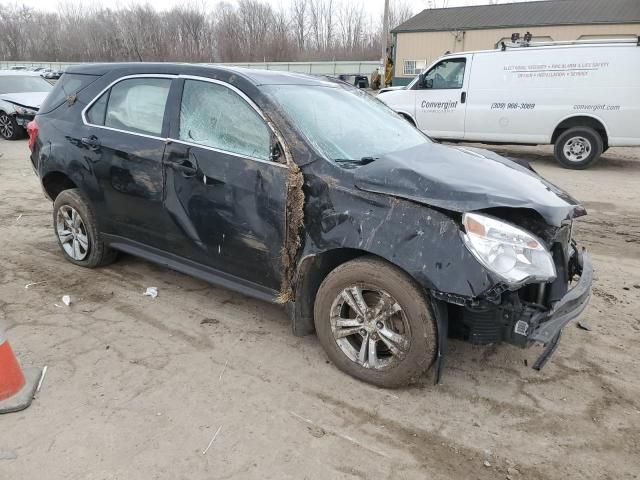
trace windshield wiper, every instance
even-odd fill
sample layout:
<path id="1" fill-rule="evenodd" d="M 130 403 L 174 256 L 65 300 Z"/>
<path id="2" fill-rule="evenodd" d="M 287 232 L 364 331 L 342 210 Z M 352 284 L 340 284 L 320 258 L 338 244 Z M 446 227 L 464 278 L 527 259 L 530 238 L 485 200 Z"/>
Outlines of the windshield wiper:
<path id="1" fill-rule="evenodd" d="M 371 163 L 376 160 L 378 159 L 378 157 L 366 156 L 365 156 L 358 159 L 335 159 L 333 160 L 337 163 L 349 163 L 361 165 L 365 165 Z"/>

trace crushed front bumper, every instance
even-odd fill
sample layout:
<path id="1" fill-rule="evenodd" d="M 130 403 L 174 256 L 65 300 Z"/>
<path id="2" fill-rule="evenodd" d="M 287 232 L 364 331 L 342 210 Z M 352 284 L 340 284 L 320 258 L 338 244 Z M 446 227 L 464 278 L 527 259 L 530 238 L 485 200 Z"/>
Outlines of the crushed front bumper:
<path id="1" fill-rule="evenodd" d="M 576 250 L 578 268 L 581 269 L 579 280 L 572 289 L 567 292 L 562 299 L 555 304 L 551 310 L 534 315 L 531 320 L 531 324 L 538 325 L 528 336 L 529 342 L 539 342 L 544 344 L 546 348 L 536 361 L 533 367 L 538 370 L 544 366 L 556 349 L 564 326 L 582 313 L 588 304 L 591 296 L 591 289 L 593 277 L 593 267 L 586 252 Z"/>

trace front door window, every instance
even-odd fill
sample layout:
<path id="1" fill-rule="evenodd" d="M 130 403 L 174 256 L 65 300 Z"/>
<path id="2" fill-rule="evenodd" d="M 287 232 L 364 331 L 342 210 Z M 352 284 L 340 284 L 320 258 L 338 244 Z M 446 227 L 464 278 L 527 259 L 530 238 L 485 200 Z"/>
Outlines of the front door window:
<path id="1" fill-rule="evenodd" d="M 421 89 L 460 89 L 463 87 L 465 67 L 466 62 L 465 59 L 452 59 L 442 61 L 429 70 L 424 76 L 419 87 Z"/>
<path id="2" fill-rule="evenodd" d="M 193 143 L 248 157 L 264 160 L 269 160 L 271 133 L 265 122 L 260 116 L 240 95 L 229 88 L 215 83 L 193 80 L 185 80 L 180 115 L 179 139 L 186 142 Z"/>

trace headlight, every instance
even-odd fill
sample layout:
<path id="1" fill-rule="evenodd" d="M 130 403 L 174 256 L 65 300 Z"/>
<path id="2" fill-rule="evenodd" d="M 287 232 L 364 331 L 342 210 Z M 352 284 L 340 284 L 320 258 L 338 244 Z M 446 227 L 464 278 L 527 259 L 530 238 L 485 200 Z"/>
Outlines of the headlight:
<path id="1" fill-rule="evenodd" d="M 490 270 L 498 275 L 511 286 L 521 285 L 527 281 L 553 281 L 556 276 L 555 266 L 550 253 L 536 237 L 524 230 L 510 224 L 489 216 L 471 213 L 465 213 L 462 218 L 465 231 L 462 236 L 467 247 L 480 263 Z"/>
<path id="2" fill-rule="evenodd" d="M 32 109 L 19 106 L 15 105 L 15 110 L 19 115 L 30 116 L 34 116 L 37 114 L 37 110 Z"/>

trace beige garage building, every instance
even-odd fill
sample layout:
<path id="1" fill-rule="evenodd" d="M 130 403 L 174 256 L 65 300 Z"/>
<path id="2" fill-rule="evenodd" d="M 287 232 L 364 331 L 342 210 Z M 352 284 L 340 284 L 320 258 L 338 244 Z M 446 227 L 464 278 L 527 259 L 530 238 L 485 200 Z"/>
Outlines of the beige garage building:
<path id="1" fill-rule="evenodd" d="M 444 53 L 497 48 L 502 40 L 509 41 L 512 33 L 517 32 L 522 35 L 529 30 L 533 35 L 533 41 L 558 41 L 637 37 L 640 33 L 640 0 L 548 0 L 506 4 L 436 9 L 427 9 L 392 30 L 394 41 L 394 85 L 405 85 L 418 73 Z"/>

